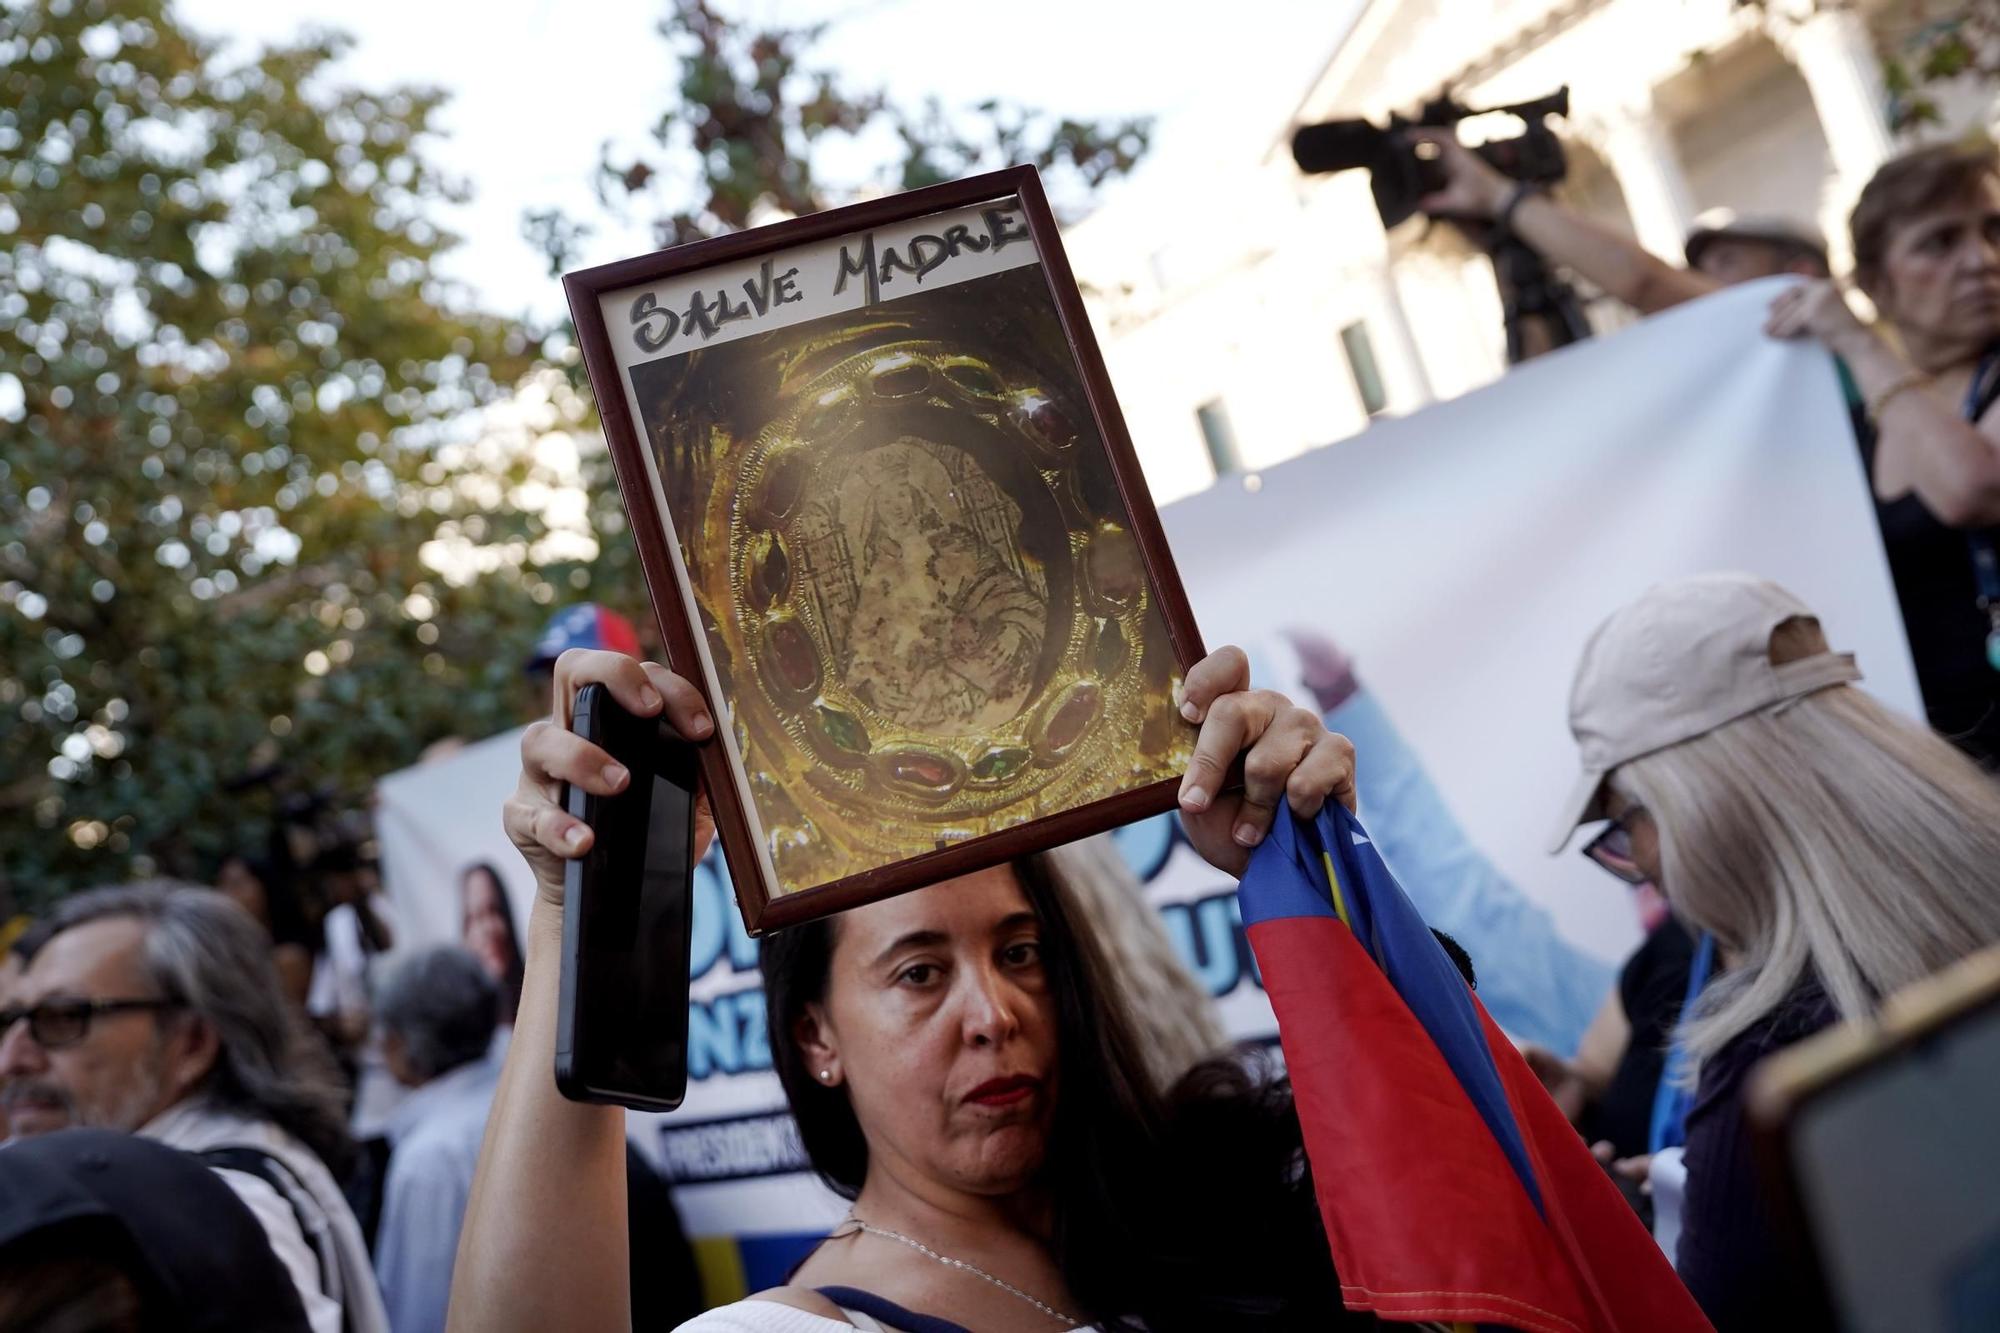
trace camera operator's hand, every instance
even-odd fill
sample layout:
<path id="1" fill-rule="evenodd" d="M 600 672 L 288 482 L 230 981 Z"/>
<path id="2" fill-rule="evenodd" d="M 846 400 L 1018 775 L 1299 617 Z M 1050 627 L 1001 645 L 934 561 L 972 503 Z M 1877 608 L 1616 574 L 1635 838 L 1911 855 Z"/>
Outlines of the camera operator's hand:
<path id="1" fill-rule="evenodd" d="M 1437 146 L 1437 160 L 1446 177 L 1446 188 L 1422 198 L 1418 207 L 1429 216 L 1451 218 L 1490 219 L 1503 207 L 1515 183 L 1461 144 L 1452 129 L 1413 130 L 1412 139 Z"/>
<path id="2" fill-rule="evenodd" d="M 576 695 L 586 683 L 602 683 L 625 709 L 637 717 L 663 716 L 682 735 L 696 742 L 708 740 L 715 730 L 713 721 L 695 686 L 662 666 L 610 651 L 569 649 L 556 660 L 554 675 L 555 716 L 531 725 L 522 739 L 522 770 L 516 792 L 504 806 L 504 827 L 535 873 L 540 900 L 560 909 L 564 890 L 564 862 L 584 855 L 592 845 L 593 831 L 562 808 L 562 787 L 566 781 L 597 795 L 614 795 L 630 781 L 630 773 L 602 750 L 569 730 Z M 702 793 L 695 804 L 694 857 L 704 857 L 716 831 L 708 800 Z"/>
<path id="3" fill-rule="evenodd" d="M 1837 284 L 1828 278 L 1801 282 L 1779 293 L 1770 306 L 1765 332 L 1772 337 L 1787 338 L 1814 337 L 1837 352 L 1846 352 L 1856 340 L 1871 338 L 1868 329 L 1855 315 Z"/>

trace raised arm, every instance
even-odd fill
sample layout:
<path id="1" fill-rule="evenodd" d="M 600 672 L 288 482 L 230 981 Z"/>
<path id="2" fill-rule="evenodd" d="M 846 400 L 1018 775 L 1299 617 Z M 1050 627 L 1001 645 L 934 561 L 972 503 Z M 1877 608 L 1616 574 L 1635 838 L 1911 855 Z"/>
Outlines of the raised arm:
<path id="1" fill-rule="evenodd" d="M 617 1330 L 631 1327 L 623 1109 L 571 1102 L 559 1095 L 553 1076 L 558 997 L 564 862 L 589 850 L 591 831 L 560 808 L 561 786 L 566 780 L 601 795 L 621 790 L 630 776 L 604 753 L 567 730 L 575 693 L 584 683 L 601 682 L 628 711 L 643 716 L 665 715 L 682 735 L 705 741 L 714 727 L 693 686 L 659 666 L 608 652 L 571 650 L 558 659 L 555 673 L 556 719 L 531 726 L 523 741 L 521 782 L 505 809 L 506 830 L 534 869 L 538 886 L 525 943 L 525 975 L 518 1019 L 487 1127 L 454 1266 L 449 1326 L 456 1333 L 533 1333 L 556 1328 Z M 698 818 L 696 855 L 701 856 L 714 832 L 703 806 Z"/>
<path id="2" fill-rule="evenodd" d="M 1538 190 L 1523 195 L 1508 220 L 1512 232 L 1546 258 L 1568 267 L 1609 294 L 1644 313 L 1652 313 L 1717 291 L 1720 285 L 1706 275 L 1669 264 L 1648 251 L 1631 238 L 1571 210 Z M 1431 216 L 1490 221 L 1504 208 L 1517 185 L 1463 146 L 1451 131 L 1425 131 L 1416 136 L 1436 145 L 1448 181 L 1445 189 L 1422 200 L 1422 209 Z"/>
<path id="3" fill-rule="evenodd" d="M 1879 433 L 1872 482 L 1877 496 L 1890 501 L 1913 491 L 1940 522 L 1956 528 L 1981 528 L 2000 523 L 2000 448 L 1990 431 L 2000 431 L 2000 414 L 1988 414 L 1994 425 L 1984 428 L 1965 422 L 1954 404 L 1927 393 L 1930 378 L 1855 317 L 1833 281 L 1807 281 L 1782 293 L 1774 300 L 1766 332 L 1779 337 L 1816 337 L 1845 362 L 1875 417 Z"/>

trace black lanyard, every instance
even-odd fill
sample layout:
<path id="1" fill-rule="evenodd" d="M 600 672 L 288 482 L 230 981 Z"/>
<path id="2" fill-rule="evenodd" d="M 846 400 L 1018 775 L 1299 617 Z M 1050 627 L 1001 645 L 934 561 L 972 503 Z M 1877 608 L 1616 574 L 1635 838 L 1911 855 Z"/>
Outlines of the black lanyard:
<path id="1" fill-rule="evenodd" d="M 1968 531 L 1966 538 L 1975 578 L 1978 606 L 1989 617 L 1989 632 L 1986 642 L 1986 654 L 1989 665 L 2000 671 L 2000 558 L 1990 537 L 1983 531 Z M 1968 388 L 1962 409 L 1963 418 L 1975 428 L 1982 413 L 2000 394 L 2000 385 L 1994 382 L 1995 371 L 2000 371 L 2000 347 L 1987 352 L 1980 360 Z"/>

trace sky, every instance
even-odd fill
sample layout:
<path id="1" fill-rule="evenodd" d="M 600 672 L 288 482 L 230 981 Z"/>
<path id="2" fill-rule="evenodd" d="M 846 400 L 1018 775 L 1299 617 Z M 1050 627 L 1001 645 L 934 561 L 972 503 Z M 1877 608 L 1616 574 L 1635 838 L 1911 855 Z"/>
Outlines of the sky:
<path id="1" fill-rule="evenodd" d="M 450 92 L 433 158 L 474 192 L 471 203 L 444 215 L 463 243 L 445 269 L 494 313 L 551 318 L 562 312 L 561 288 L 520 233 L 525 211 L 557 205 L 576 218 L 601 222 L 590 183 L 606 140 L 638 144 L 667 101 L 676 73 L 656 26 L 667 0 L 210 0 L 180 0 L 180 12 L 194 28 L 238 45 L 290 38 L 309 25 L 343 30 L 356 40 L 340 73 L 361 86 L 428 84 Z M 836 71 L 856 90 L 879 88 L 913 106 L 931 95 L 960 108 L 997 96 L 1069 116 L 1157 116 L 1153 150 L 1137 181 L 1198 180 L 1217 163 L 1256 156 L 1282 126 L 1350 21 L 1357 0 L 1238 0 L 1224 7 L 1183 0 L 1015 0 L 1008 6 L 923 0 L 722 0 L 726 11 L 786 23 L 832 20 L 811 64 Z M 604 262 L 649 248 L 644 231 L 612 225 L 586 243 L 585 262 Z"/>

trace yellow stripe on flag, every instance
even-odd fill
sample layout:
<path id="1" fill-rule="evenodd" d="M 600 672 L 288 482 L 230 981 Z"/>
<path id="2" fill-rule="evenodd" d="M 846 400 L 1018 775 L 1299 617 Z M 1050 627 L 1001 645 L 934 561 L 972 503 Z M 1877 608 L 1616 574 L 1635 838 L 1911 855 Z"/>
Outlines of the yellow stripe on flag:
<path id="1" fill-rule="evenodd" d="M 1352 930 L 1352 922 L 1343 895 L 1337 871 L 1329 853 L 1323 852 L 1322 857 L 1326 869 L 1333 907 L 1340 920 Z"/>
<path id="2" fill-rule="evenodd" d="M 743 1299 L 747 1294 L 747 1281 L 738 1244 L 730 1237 L 694 1238 L 691 1243 L 707 1304 L 711 1308 Z"/>

